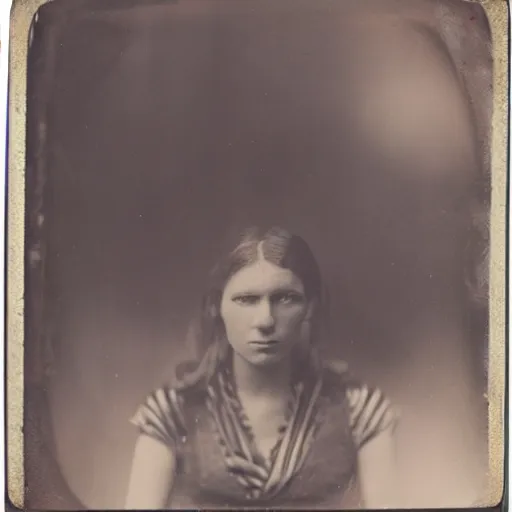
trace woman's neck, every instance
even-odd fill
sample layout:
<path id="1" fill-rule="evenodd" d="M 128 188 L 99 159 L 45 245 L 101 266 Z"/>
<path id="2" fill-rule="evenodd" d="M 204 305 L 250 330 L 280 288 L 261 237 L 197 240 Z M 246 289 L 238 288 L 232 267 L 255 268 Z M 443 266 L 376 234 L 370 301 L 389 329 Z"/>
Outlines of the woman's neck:
<path id="1" fill-rule="evenodd" d="M 256 366 L 248 362 L 237 354 L 233 354 L 232 365 L 233 363 L 233 375 L 238 391 L 244 394 L 249 394 L 255 396 L 273 396 L 286 394 L 290 391 L 291 375 L 291 362 L 288 358 L 274 365 L 264 366 Z"/>

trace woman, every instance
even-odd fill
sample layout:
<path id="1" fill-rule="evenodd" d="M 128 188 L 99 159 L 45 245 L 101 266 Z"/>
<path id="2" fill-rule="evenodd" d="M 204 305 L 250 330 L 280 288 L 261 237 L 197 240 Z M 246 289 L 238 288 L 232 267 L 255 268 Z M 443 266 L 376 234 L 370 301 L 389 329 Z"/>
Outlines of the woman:
<path id="1" fill-rule="evenodd" d="M 140 432 L 135 451 L 126 505 L 130 509 L 191 509 L 233 507 L 308 507 L 337 508 L 359 506 L 369 508 L 396 506 L 393 463 L 392 434 L 396 418 L 388 401 L 379 390 L 359 383 L 351 378 L 343 364 L 325 364 L 318 355 L 317 344 L 325 308 L 320 271 L 310 249 L 303 239 L 282 229 L 273 228 L 265 232 L 253 228 L 244 234 L 240 243 L 214 271 L 212 286 L 204 301 L 200 341 L 207 344 L 204 356 L 198 365 L 184 374 L 172 387 L 162 387 L 150 395 L 132 420 Z M 360 496 L 356 503 L 350 496 Z"/>

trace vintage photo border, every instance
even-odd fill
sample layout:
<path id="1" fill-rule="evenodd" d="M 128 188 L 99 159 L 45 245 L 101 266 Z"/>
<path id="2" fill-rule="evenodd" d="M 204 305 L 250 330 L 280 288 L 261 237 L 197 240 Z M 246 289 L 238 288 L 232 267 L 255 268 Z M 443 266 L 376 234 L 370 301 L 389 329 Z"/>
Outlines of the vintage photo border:
<path id="1" fill-rule="evenodd" d="M 25 498 L 24 442 L 23 435 L 24 402 L 25 260 L 25 207 L 27 60 L 32 21 L 37 11 L 48 0 L 14 0 L 11 13 L 9 74 L 7 199 L 6 306 L 6 442 L 6 461 L 7 495 L 14 506 L 23 509 Z M 488 389 L 489 413 L 489 487 L 483 500 L 475 506 L 496 506 L 503 498 L 505 458 L 505 403 L 507 319 L 506 311 L 507 301 L 507 214 L 508 114 L 509 14 L 506 0 L 464 0 L 479 2 L 485 10 L 491 28 L 493 49 L 493 103 L 491 149 L 492 193 L 490 223 L 490 253 L 489 314 L 490 320 L 489 343 L 489 376 Z M 60 0 L 69 5 L 76 0 Z"/>

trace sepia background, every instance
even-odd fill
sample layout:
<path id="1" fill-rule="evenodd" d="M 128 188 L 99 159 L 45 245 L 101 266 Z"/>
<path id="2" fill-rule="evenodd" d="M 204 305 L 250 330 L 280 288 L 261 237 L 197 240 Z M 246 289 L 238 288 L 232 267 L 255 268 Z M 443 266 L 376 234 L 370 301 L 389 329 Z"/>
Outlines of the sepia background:
<path id="1" fill-rule="evenodd" d="M 486 476 L 486 248 L 492 72 L 490 36 L 484 12 L 476 3 L 424 0 L 186 0 L 162 2 L 56 0 L 41 9 L 32 27 L 29 60 L 27 175 L 27 294 L 26 389 L 27 505 L 32 508 L 122 507 L 136 433 L 127 421 L 149 391 L 171 377 L 174 365 L 193 353 L 187 330 L 199 302 L 208 270 L 240 229 L 253 224 L 279 224 L 304 236 L 317 255 L 332 301 L 331 339 L 325 354 L 347 360 L 357 375 L 382 387 L 403 411 L 396 441 L 404 492 L 409 507 L 469 506 L 481 497 Z M 41 472 L 42 456 L 53 455 L 54 465 Z"/>

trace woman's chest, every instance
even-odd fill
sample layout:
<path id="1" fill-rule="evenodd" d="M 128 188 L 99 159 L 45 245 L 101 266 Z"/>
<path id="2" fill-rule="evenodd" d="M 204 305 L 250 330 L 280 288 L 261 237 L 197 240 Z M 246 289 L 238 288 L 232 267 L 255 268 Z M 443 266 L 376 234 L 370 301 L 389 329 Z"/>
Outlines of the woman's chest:
<path id="1" fill-rule="evenodd" d="M 260 461 L 263 465 L 270 466 L 274 453 L 286 432 L 293 410 L 291 401 L 277 400 L 273 400 L 255 401 L 245 400 L 241 396 L 237 413 L 237 418 L 240 428 L 238 434 L 246 439 L 247 445 L 247 456 Z"/>
<path id="2" fill-rule="evenodd" d="M 341 499 L 355 471 L 355 451 L 351 436 L 348 419 L 343 407 L 323 407 L 316 408 L 314 416 L 305 422 L 295 421 L 279 431 L 275 438 L 271 435 L 275 428 L 269 428 L 267 443 L 274 445 L 265 461 L 254 449 L 254 441 L 248 428 L 236 428 L 234 424 L 219 424 L 223 419 L 207 408 L 198 408 L 189 416 L 193 427 L 183 447 L 182 463 L 182 473 L 178 476 L 175 497 L 188 496 L 189 501 L 185 503 L 178 501 L 179 506 L 205 507 L 262 506 L 312 506 L 322 504 L 330 497 L 336 502 Z"/>

